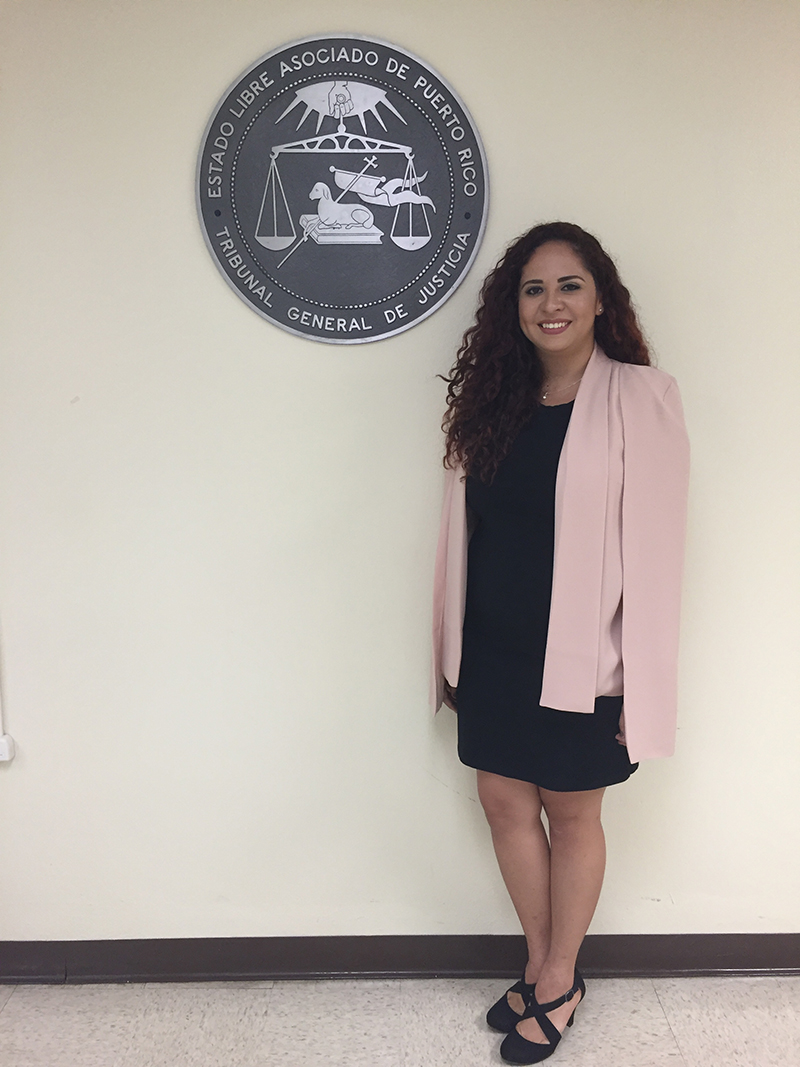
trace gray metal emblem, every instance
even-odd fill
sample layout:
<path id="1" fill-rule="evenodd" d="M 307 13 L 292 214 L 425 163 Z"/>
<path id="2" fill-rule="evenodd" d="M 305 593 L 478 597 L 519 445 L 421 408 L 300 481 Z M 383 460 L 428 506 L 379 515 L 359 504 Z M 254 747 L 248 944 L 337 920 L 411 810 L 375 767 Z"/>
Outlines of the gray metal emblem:
<path id="1" fill-rule="evenodd" d="M 349 34 L 296 41 L 259 59 L 226 93 L 207 126 L 198 162 L 197 199 L 205 240 L 226 280 L 254 310 L 284 330 L 330 343 L 364 343 L 406 330 L 437 309 L 463 279 L 477 252 L 485 225 L 488 190 L 484 151 L 471 117 L 454 90 L 417 57 L 385 42 Z"/>

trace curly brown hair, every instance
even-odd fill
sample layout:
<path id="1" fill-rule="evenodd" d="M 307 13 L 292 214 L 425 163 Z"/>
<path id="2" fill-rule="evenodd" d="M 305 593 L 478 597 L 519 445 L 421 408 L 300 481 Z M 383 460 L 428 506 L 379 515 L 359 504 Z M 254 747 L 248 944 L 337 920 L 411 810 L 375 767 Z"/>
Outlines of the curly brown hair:
<path id="1" fill-rule="evenodd" d="M 519 323 L 518 294 L 522 270 L 537 248 L 548 242 L 564 242 L 572 248 L 592 276 L 604 310 L 595 323 L 595 340 L 609 357 L 621 362 L 650 366 L 651 358 L 626 287 L 621 282 L 615 264 L 595 237 L 576 225 L 564 222 L 539 224 L 513 242 L 483 283 L 475 322 L 465 333 L 448 381 L 447 410 L 442 425 L 446 435 L 445 465 L 452 466 L 460 462 L 469 473 L 491 483 L 501 460 L 507 455 L 521 427 L 527 422 L 538 404 L 544 377 L 543 367 L 533 344 L 523 333 Z"/>

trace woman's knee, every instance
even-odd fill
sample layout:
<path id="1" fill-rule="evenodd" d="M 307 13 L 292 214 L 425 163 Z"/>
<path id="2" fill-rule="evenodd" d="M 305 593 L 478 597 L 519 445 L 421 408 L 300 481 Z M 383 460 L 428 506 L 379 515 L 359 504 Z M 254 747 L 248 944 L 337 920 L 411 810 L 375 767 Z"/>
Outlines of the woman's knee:
<path id="1" fill-rule="evenodd" d="M 523 827 L 527 828 L 540 819 L 542 804 L 537 787 L 533 784 L 516 780 L 485 772 L 478 771 L 478 794 L 488 822 L 492 830 L 507 830 Z"/>
<path id="2" fill-rule="evenodd" d="M 579 834 L 596 829 L 602 829 L 601 814 L 604 789 L 567 793 L 542 790 L 542 803 L 547 816 L 550 834 L 563 835 Z"/>

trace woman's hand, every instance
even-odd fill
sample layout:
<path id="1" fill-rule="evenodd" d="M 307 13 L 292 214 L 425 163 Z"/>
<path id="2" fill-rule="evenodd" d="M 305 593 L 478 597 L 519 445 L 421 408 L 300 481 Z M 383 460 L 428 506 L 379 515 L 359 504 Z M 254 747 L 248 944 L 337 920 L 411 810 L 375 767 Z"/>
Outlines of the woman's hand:
<path id="1" fill-rule="evenodd" d="M 617 742 L 627 748 L 627 743 L 625 731 L 625 725 L 624 706 L 620 716 L 619 725 L 619 730 L 615 738 Z"/>
<path id="2" fill-rule="evenodd" d="M 444 684 L 443 700 L 444 704 L 457 713 L 456 691 L 445 679 Z"/>

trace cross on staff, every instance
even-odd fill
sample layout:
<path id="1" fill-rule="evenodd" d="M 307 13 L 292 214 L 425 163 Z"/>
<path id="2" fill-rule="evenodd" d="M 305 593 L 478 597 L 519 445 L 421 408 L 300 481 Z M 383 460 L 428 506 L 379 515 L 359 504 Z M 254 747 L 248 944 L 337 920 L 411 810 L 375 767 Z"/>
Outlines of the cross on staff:
<path id="1" fill-rule="evenodd" d="M 359 173 L 355 175 L 349 184 L 335 199 L 334 203 L 338 203 L 342 198 L 369 169 L 377 166 L 377 159 L 374 155 L 365 159 L 365 165 Z M 302 238 L 291 248 L 287 254 L 277 265 L 278 270 L 302 244 L 307 240 L 309 236 L 316 232 L 321 223 L 318 215 L 316 222 L 304 230 Z"/>

